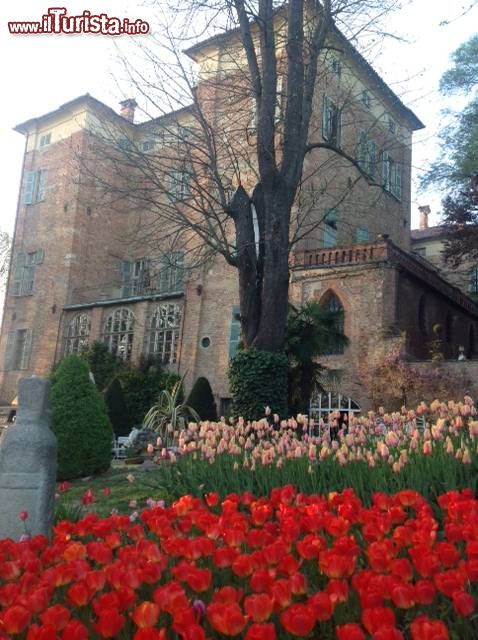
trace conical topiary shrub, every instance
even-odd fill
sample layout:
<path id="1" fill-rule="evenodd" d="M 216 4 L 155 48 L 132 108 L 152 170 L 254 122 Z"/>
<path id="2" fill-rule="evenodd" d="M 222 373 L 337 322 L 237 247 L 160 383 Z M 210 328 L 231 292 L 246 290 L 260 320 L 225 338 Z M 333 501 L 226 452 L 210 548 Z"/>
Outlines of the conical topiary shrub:
<path id="1" fill-rule="evenodd" d="M 51 390 L 50 394 L 52 413 L 52 428 L 58 440 L 58 479 L 63 480 L 90 475 L 107 470 L 111 463 L 113 433 L 104 400 L 90 379 L 88 365 L 78 356 L 70 355 L 62 361 L 51 377 Z"/>
<path id="2" fill-rule="evenodd" d="M 106 389 L 104 393 L 104 397 L 108 414 L 114 433 L 116 437 L 123 436 L 128 436 L 131 431 L 131 427 L 123 390 L 121 383 L 116 377 Z"/>
<path id="3" fill-rule="evenodd" d="M 202 420 L 218 421 L 217 413 L 215 401 L 209 381 L 204 377 L 199 377 L 194 384 L 192 389 L 186 402 L 187 405 L 196 411 Z"/>

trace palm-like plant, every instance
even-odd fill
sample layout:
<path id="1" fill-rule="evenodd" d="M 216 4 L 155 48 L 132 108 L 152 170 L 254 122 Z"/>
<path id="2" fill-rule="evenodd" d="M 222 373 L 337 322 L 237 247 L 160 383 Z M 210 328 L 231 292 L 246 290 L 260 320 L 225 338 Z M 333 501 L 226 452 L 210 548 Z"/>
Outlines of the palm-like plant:
<path id="1" fill-rule="evenodd" d="M 307 412 L 311 396 L 315 388 L 323 391 L 323 376 L 325 368 L 316 359 L 324 354 L 341 352 L 350 340 L 342 333 L 343 315 L 341 311 L 331 311 L 317 302 L 311 301 L 299 308 L 289 305 L 288 319 L 286 333 L 286 352 L 289 358 L 289 410 L 292 414 L 300 412 Z"/>
<path id="2" fill-rule="evenodd" d="M 180 398 L 182 393 L 183 378 L 175 383 L 171 391 L 165 389 L 161 391 L 158 398 L 158 402 L 150 408 L 144 419 L 143 424 L 144 428 L 148 428 L 158 432 L 162 439 L 165 447 L 172 443 L 174 432 L 178 427 L 184 427 L 185 421 L 189 418 L 197 422 L 200 422 L 200 417 L 194 409 L 184 403 L 180 402 Z M 171 435 L 171 443 L 168 441 Z"/>

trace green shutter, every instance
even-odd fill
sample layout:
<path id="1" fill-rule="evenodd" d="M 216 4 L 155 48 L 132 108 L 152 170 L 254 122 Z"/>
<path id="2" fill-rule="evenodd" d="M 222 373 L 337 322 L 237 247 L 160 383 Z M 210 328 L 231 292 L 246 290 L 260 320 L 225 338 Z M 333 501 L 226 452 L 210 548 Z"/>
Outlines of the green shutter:
<path id="1" fill-rule="evenodd" d="M 47 173 L 46 170 L 41 170 L 37 172 L 37 177 L 36 194 L 35 201 L 40 202 L 45 199 L 46 181 L 46 177 Z"/>
<path id="2" fill-rule="evenodd" d="M 37 265 L 39 265 L 43 263 L 44 259 L 44 250 L 39 250 L 35 252 L 34 260 L 34 264 Z"/>
<path id="3" fill-rule="evenodd" d="M 390 190 L 390 158 L 388 153 L 384 151 L 382 154 L 382 185 L 387 191 Z"/>
<path id="4" fill-rule="evenodd" d="M 122 297 L 129 297 L 131 293 L 131 276 L 132 264 L 130 260 L 124 259 L 121 262 L 121 273 Z"/>
<path id="5" fill-rule="evenodd" d="M 402 188 L 401 165 L 397 162 L 396 164 L 395 162 L 394 189 L 394 195 L 399 199 L 401 199 Z"/>
<path id="6" fill-rule="evenodd" d="M 26 370 L 29 368 L 30 364 L 32 345 L 32 341 L 33 333 L 31 329 L 27 329 L 25 334 L 25 338 L 21 355 L 20 360 L 20 370 Z"/>
<path id="7" fill-rule="evenodd" d="M 329 107 L 330 101 L 328 97 L 324 95 L 323 101 L 322 124 L 322 136 L 325 140 L 329 140 L 330 133 L 329 128 L 330 130 L 329 123 Z"/>
<path id="8" fill-rule="evenodd" d="M 15 258 L 15 264 L 13 274 L 13 282 L 12 295 L 17 296 L 21 296 L 23 292 L 22 291 L 22 286 L 24 271 L 26 260 L 26 255 L 23 253 L 19 253 Z"/>
<path id="9" fill-rule="evenodd" d="M 162 255 L 159 261 L 159 268 L 158 287 L 160 293 L 168 293 L 170 290 L 170 263 L 169 259 L 167 255 Z"/>
<path id="10" fill-rule="evenodd" d="M 184 288 L 184 253 L 180 251 L 172 253 L 172 277 L 171 290 L 175 292 L 183 292 Z"/>
<path id="11" fill-rule="evenodd" d="M 34 191 L 35 181 L 35 175 L 36 175 L 34 171 L 28 171 L 25 176 L 24 195 L 24 199 L 23 197 L 24 204 L 32 204 L 33 202 Z"/>
<path id="12" fill-rule="evenodd" d="M 375 176 L 376 169 L 377 155 L 377 147 L 375 142 L 369 141 L 368 147 L 369 159 L 369 166 L 368 171 L 371 177 Z"/>
<path id="13" fill-rule="evenodd" d="M 232 316 L 230 328 L 229 347 L 229 359 L 233 358 L 237 351 L 241 336 L 240 309 L 239 305 L 232 308 Z"/>
<path id="14" fill-rule="evenodd" d="M 6 349 L 5 358 L 5 370 L 12 370 L 14 363 L 14 355 L 16 343 L 16 336 L 17 332 L 14 330 L 8 332 Z"/>

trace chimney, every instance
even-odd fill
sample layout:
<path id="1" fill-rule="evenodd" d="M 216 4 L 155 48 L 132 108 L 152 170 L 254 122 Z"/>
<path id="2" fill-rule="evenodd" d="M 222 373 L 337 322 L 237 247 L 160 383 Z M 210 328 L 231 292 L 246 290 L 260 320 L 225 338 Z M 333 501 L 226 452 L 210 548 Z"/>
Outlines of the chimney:
<path id="1" fill-rule="evenodd" d="M 120 102 L 121 109 L 120 110 L 120 115 L 124 118 L 131 122 L 135 122 L 134 121 L 135 108 L 138 106 L 136 101 L 133 97 Z"/>
<path id="2" fill-rule="evenodd" d="M 419 224 L 419 229 L 422 230 L 428 229 L 428 216 L 430 215 L 431 211 L 430 206 L 428 205 L 423 205 L 425 206 L 420 206 L 418 207 L 420 215 Z"/>

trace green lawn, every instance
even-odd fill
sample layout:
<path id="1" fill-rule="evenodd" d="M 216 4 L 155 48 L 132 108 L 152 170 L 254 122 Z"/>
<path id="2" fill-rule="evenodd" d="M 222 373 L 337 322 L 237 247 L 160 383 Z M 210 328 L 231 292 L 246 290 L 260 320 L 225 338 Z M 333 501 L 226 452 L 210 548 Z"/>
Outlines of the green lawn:
<path id="1" fill-rule="evenodd" d="M 70 487 L 65 491 L 58 491 L 57 506 L 57 519 L 76 519 L 75 514 L 81 504 L 81 498 L 89 488 L 92 491 L 95 499 L 94 503 L 87 506 L 87 511 L 93 511 L 102 516 L 108 516 L 114 508 L 120 513 L 130 513 L 136 509 L 129 506 L 131 500 L 137 500 L 137 510 L 145 508 L 147 498 L 156 500 L 168 498 L 168 493 L 159 487 L 159 472 L 144 465 L 126 465 L 121 463 L 113 465 L 106 473 L 99 476 L 84 478 L 72 481 Z M 128 480 L 128 476 L 135 476 L 132 482 Z"/>

